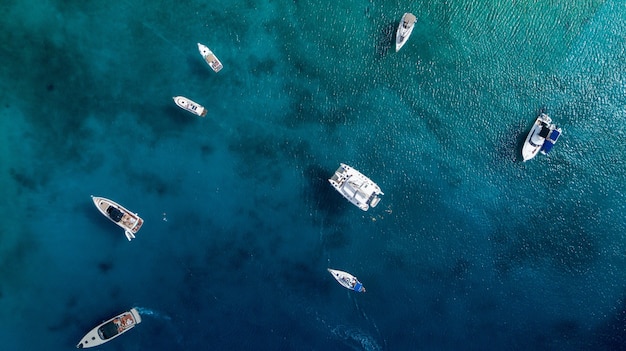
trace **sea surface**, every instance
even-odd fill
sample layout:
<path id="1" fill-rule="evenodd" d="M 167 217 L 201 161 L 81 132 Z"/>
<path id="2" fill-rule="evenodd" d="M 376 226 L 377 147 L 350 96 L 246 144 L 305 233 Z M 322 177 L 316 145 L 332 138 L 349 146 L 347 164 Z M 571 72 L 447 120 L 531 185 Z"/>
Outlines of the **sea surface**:
<path id="1" fill-rule="evenodd" d="M 94 325 L 136 306 L 144 319 L 137 328 L 97 349 L 103 350 L 626 350 L 626 7 L 622 0 L 287 1 L 283 0 L 146 1 L 1 0 L 0 31 L 0 350 L 71 350 Z M 326 181 L 343 161 L 378 182 L 385 194 L 378 206 L 365 213 L 341 197 Z M 538 113 L 546 111 L 564 132 L 552 152 L 522 163 L 520 152 L 523 141 Z M 108 197 L 142 216 L 146 224 L 130 243 L 121 230 L 97 211 L 89 195 Z M 392 42 L 402 13 L 413 12 L 419 19 L 407 44 L 397 54 Z M 368 290 L 363 295 L 342 288 L 325 269 L 330 267 L 354 273 Z M 171 99 L 181 94 L 207 107 L 208 116 L 202 119 L 178 108 Z M 198 53 L 196 42 L 209 45 L 225 66 L 218 74 L 210 70 Z"/>

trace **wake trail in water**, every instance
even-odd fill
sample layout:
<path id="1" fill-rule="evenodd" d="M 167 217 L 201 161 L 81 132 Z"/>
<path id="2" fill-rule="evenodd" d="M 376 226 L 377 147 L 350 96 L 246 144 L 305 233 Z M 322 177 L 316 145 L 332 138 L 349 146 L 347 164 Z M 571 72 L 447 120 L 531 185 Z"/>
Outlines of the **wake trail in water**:
<path id="1" fill-rule="evenodd" d="M 359 329 L 342 325 L 338 325 L 330 329 L 332 334 L 344 341 L 345 345 L 355 350 L 377 351 L 381 351 L 383 350 L 373 337 Z"/>
<path id="2" fill-rule="evenodd" d="M 142 21 L 141 23 L 144 27 L 148 29 L 155 35 L 170 45 L 183 55 L 185 55 L 185 52 L 181 49 L 174 43 L 168 39 L 162 34 L 154 28 L 146 23 Z"/>
<path id="3" fill-rule="evenodd" d="M 159 319 L 169 321 L 171 321 L 171 317 L 163 313 L 150 309 L 142 307 L 134 307 L 140 314 L 142 316 L 150 316 Z"/>
<path id="4" fill-rule="evenodd" d="M 380 331 L 375 321 L 369 318 L 363 309 L 360 308 L 357 297 L 353 294 L 351 295 L 352 299 L 355 305 L 356 310 L 360 313 L 364 320 L 365 320 L 371 324 L 378 335 L 383 341 L 383 342 L 386 346 L 386 341 Z"/>
<path id="5" fill-rule="evenodd" d="M 330 255 L 325 243 L 324 236 L 327 235 L 325 225 L 325 218 L 322 218 L 321 221 L 319 232 L 319 241 L 321 245 L 322 249 L 322 254 L 326 257 L 327 263 L 327 267 L 330 267 Z"/>
<path id="6" fill-rule="evenodd" d="M 185 55 L 185 51 L 181 49 L 173 42 L 167 38 L 160 32 L 155 28 L 144 21 L 140 21 L 141 24 L 146 28 L 152 32 L 153 34 L 167 43 L 179 52 L 184 55 Z M 128 8 L 133 8 L 131 7 L 135 6 L 128 1 L 123 1 L 130 7 Z"/>
<path id="7" fill-rule="evenodd" d="M 168 324 L 168 330 L 170 330 L 175 337 L 173 338 L 179 346 L 184 346 L 183 339 L 183 334 L 179 332 L 177 323 L 172 323 L 172 318 L 168 315 L 162 312 L 151 309 L 144 307 L 140 307 L 136 306 L 138 307 L 134 307 L 139 313 L 142 318 L 148 316 Z"/>

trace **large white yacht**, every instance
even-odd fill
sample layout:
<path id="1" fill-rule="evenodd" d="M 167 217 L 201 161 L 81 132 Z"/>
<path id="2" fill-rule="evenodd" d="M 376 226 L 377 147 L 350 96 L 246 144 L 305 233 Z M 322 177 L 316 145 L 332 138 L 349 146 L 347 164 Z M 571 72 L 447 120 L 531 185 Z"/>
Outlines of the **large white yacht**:
<path id="1" fill-rule="evenodd" d="M 177 105 L 181 108 L 185 110 L 201 117 L 205 117 L 208 111 L 201 105 L 185 97 L 181 96 L 174 96 L 173 99 Z"/>
<path id="2" fill-rule="evenodd" d="M 562 131 L 562 129 L 553 124 L 551 119 L 546 113 L 541 113 L 537 118 L 525 140 L 522 150 L 522 156 L 524 162 L 533 158 L 540 152 L 546 154 L 551 151 L 552 148 L 558 139 Z"/>
<path id="3" fill-rule="evenodd" d="M 401 20 L 396 33 L 396 52 L 400 50 L 404 45 L 407 41 L 411 34 L 414 28 L 414 26 L 417 21 L 416 16 L 411 13 L 404 13 Z"/>
<path id="4" fill-rule="evenodd" d="M 124 229 L 126 237 L 129 241 L 133 239 L 143 224 L 143 219 L 139 217 L 137 213 L 133 213 L 122 206 L 111 200 L 101 197 L 92 196 L 93 201 L 99 211 L 106 217 L 119 226 Z"/>
<path id="5" fill-rule="evenodd" d="M 223 67 L 222 63 L 219 60 L 210 49 L 206 46 L 200 43 L 197 43 L 199 51 L 201 55 L 207 63 L 215 72 L 219 72 Z"/>
<path id="6" fill-rule="evenodd" d="M 141 322 L 141 318 L 138 312 L 134 307 L 130 311 L 124 312 L 102 323 L 94 328 L 85 335 L 77 345 L 78 349 L 94 347 L 101 345 L 117 337 L 131 329 Z"/>
<path id="7" fill-rule="evenodd" d="M 339 168 L 335 172 L 333 176 L 329 180 L 330 184 L 347 199 L 362 210 L 367 211 L 370 206 L 374 207 L 379 203 L 380 199 L 379 195 L 384 195 L 379 186 L 367 177 L 355 169 L 343 163 L 341 163 Z"/>

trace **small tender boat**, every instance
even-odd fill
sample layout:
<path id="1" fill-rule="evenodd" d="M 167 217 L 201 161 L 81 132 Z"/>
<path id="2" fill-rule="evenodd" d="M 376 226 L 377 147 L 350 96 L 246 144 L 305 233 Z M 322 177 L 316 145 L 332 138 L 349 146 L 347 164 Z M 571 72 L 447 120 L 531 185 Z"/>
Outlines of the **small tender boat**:
<path id="1" fill-rule="evenodd" d="M 222 63 L 219 60 L 210 49 L 206 46 L 200 43 L 197 43 L 199 51 L 202 56 L 207 63 L 215 72 L 219 72 L 223 67 Z"/>
<path id="2" fill-rule="evenodd" d="M 562 129 L 553 124 L 551 119 L 546 113 L 541 113 L 537 118 L 525 140 L 522 150 L 522 156 L 524 162 L 533 158 L 540 152 L 546 154 L 551 151 L 552 148 L 558 139 L 562 131 Z"/>
<path id="3" fill-rule="evenodd" d="M 384 195 L 379 186 L 357 170 L 343 163 L 341 163 L 339 168 L 335 172 L 333 176 L 329 180 L 330 184 L 347 199 L 362 210 L 367 211 L 371 205 L 371 207 L 375 207 L 380 201 L 379 195 Z"/>
<path id="4" fill-rule="evenodd" d="M 396 33 L 396 52 L 400 50 L 404 45 L 407 41 L 411 34 L 414 28 L 414 26 L 417 21 L 416 16 L 411 13 L 404 13 L 401 20 Z"/>
<path id="5" fill-rule="evenodd" d="M 118 315 L 108 320 L 97 326 L 87 333 L 77 345 L 77 348 L 88 348 L 97 346 L 105 343 L 121 335 L 134 327 L 141 322 L 141 318 L 138 312 L 134 307 L 131 310 Z"/>
<path id="6" fill-rule="evenodd" d="M 136 214 L 131 212 L 122 206 L 111 200 L 101 197 L 96 197 L 92 195 L 93 202 L 101 213 L 119 226 L 123 228 L 126 236 L 129 241 L 133 239 L 143 224 L 144 220 Z"/>
<path id="7" fill-rule="evenodd" d="M 178 106 L 183 109 L 188 111 L 201 117 L 205 117 L 208 111 L 201 105 L 185 97 L 181 96 L 176 96 L 172 98 Z"/>
<path id="8" fill-rule="evenodd" d="M 327 269 L 336 280 L 343 286 L 348 289 L 353 290 L 357 292 L 366 292 L 366 290 L 360 281 L 354 276 L 349 273 L 342 271 L 328 268 Z"/>

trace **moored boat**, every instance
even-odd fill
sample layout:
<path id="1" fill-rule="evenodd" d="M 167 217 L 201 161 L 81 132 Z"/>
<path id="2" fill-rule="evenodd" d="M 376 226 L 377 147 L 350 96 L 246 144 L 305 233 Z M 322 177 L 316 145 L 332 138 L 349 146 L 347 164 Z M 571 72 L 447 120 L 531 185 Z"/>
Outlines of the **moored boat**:
<path id="1" fill-rule="evenodd" d="M 367 211 L 370 207 L 374 207 L 379 203 L 380 199 L 379 195 L 384 195 L 379 186 L 370 179 L 355 169 L 343 163 L 342 163 L 329 180 L 330 184 L 347 199 L 362 210 Z"/>
<path id="2" fill-rule="evenodd" d="M 540 152 L 543 154 L 549 153 L 561 134 L 562 129 L 557 127 L 557 125 L 552 123 L 551 119 L 546 113 L 541 113 L 537 118 L 526 138 L 522 150 L 522 157 L 524 162 L 533 158 Z"/>
<path id="3" fill-rule="evenodd" d="M 407 41 L 411 34 L 414 28 L 414 26 L 417 21 L 416 16 L 411 13 L 404 13 L 401 20 L 396 33 L 396 52 L 400 50 L 404 45 Z"/>
<path id="4" fill-rule="evenodd" d="M 122 206 L 111 200 L 101 197 L 92 196 L 93 201 L 99 211 L 106 217 L 119 226 L 124 229 L 126 237 L 129 241 L 133 239 L 143 224 L 143 219 L 139 217 L 137 213 L 133 213 Z"/>
<path id="5" fill-rule="evenodd" d="M 199 51 L 201 55 L 207 63 L 215 72 L 219 72 L 223 67 L 222 63 L 219 60 L 211 50 L 206 46 L 200 43 L 197 43 Z"/>
<path id="6" fill-rule="evenodd" d="M 208 111 L 201 105 L 185 97 L 181 96 L 174 96 L 173 99 L 177 105 L 181 108 L 185 110 L 201 117 L 205 117 Z"/>
<path id="7" fill-rule="evenodd" d="M 354 276 L 347 272 L 328 268 L 328 270 L 331 274 L 341 285 L 350 290 L 358 292 L 366 292 L 366 290 L 360 281 Z"/>
<path id="8" fill-rule="evenodd" d="M 85 335 L 77 345 L 77 348 L 88 348 L 101 345 L 121 335 L 134 327 L 141 322 L 141 318 L 138 312 L 134 307 L 130 311 L 124 312 L 102 323 L 94 328 Z"/>

